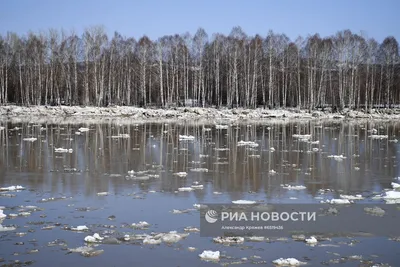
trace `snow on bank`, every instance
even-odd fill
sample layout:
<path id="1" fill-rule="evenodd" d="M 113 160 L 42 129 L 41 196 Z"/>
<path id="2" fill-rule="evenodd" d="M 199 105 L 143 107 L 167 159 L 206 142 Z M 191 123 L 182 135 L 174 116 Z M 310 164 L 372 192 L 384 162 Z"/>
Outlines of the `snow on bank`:
<path id="1" fill-rule="evenodd" d="M 368 114 L 346 110 L 338 114 L 326 112 L 314 111 L 312 114 L 305 110 L 291 109 L 281 109 L 271 110 L 259 108 L 255 109 L 233 109 L 223 108 L 219 109 L 211 108 L 183 107 L 171 108 L 172 109 L 151 108 L 145 109 L 143 108 L 122 106 L 102 107 L 58 106 L 34 106 L 26 107 L 11 105 L 9 106 L 0 106 L 0 119 L 3 121 L 10 120 L 14 122 L 33 121 L 37 122 L 38 124 L 51 121 L 55 123 L 62 123 L 66 124 L 73 123 L 77 124 L 86 123 L 90 123 L 91 119 L 94 121 L 109 119 L 111 121 L 121 123 L 132 123 L 132 121 L 155 122 L 161 122 L 183 120 L 190 122 L 201 120 L 208 122 L 215 120 L 214 124 L 216 129 L 227 129 L 232 122 L 237 121 L 280 121 L 280 122 L 292 120 L 324 120 L 328 119 L 337 120 L 349 118 L 354 119 L 362 119 L 393 120 L 400 119 L 400 110 L 396 109 L 392 109 L 386 112 Z M 220 120 L 229 120 L 228 125 L 219 123 Z M 89 128 L 80 128 L 79 132 L 87 132 Z M 121 120 L 115 120 L 119 116 Z"/>
<path id="2" fill-rule="evenodd" d="M 1 186 L 0 191 L 11 191 L 24 190 L 25 188 L 19 185 L 15 185 L 17 186 L 2 187 Z"/>

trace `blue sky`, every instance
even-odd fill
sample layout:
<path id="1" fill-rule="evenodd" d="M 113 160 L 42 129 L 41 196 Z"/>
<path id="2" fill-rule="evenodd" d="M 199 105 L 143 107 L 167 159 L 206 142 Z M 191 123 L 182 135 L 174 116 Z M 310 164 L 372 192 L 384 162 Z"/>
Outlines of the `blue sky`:
<path id="1" fill-rule="evenodd" d="M 340 30 L 349 29 L 354 32 L 365 31 L 368 37 L 373 37 L 380 42 L 386 37 L 392 35 L 400 42 L 400 21 L 398 17 L 400 9 L 400 0 L 373 1 L 369 0 L 291 0 L 246 0 L 199 0 L 195 1 L 187 0 L 130 0 L 112 0 L 2 0 L 0 11 L 0 34 L 4 34 L 9 31 L 25 34 L 30 30 L 37 32 L 41 30 L 46 31 L 50 28 L 70 30 L 74 28 L 80 35 L 86 27 L 93 25 L 104 25 L 108 34 L 112 35 L 116 30 L 124 36 L 139 38 L 145 35 L 154 40 L 164 35 L 188 33 L 194 34 L 199 27 L 203 27 L 210 37 L 214 33 L 229 34 L 234 26 L 240 26 L 250 36 L 257 34 L 265 37 L 270 29 L 278 33 L 283 33 L 293 40 L 300 35 L 305 37 L 309 34 L 319 33 L 323 37 L 332 35 Z"/>

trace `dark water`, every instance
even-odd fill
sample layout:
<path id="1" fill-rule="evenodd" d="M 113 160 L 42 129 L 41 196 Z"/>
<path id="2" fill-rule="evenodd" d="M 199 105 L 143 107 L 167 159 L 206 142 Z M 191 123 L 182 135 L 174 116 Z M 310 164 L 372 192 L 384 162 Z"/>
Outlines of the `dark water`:
<path id="1" fill-rule="evenodd" d="M 19 192 L 0 192 L 0 206 L 5 206 L 4 214 L 18 213 L 22 206 L 34 205 L 44 210 L 32 212 L 29 216 L 8 217 L 2 222 L 3 226 L 15 225 L 17 230 L 0 232 L 0 265 L 17 261 L 38 266 L 121 266 L 183 266 L 224 265 L 240 262 L 244 265 L 265 264 L 271 267 L 274 259 L 293 257 L 307 262 L 307 266 L 335 265 L 346 266 L 372 266 L 377 263 L 386 263 L 392 266 L 400 266 L 400 244 L 385 237 L 363 238 L 338 237 L 312 246 L 288 238 L 226 246 L 214 243 L 212 239 L 200 237 L 199 233 L 192 233 L 184 239 L 174 244 L 144 245 L 140 240 L 118 244 L 101 244 L 95 248 L 105 250 L 101 255 L 88 258 L 76 253 L 68 253 L 68 249 L 85 246 L 84 237 L 94 233 L 118 237 L 126 234 L 177 231 L 183 234 L 185 226 L 199 227 L 199 212 L 192 207 L 197 203 L 227 203 L 241 199 L 277 203 L 317 203 L 322 199 L 339 198 L 340 194 L 352 195 L 361 194 L 366 198 L 359 203 L 377 201 L 370 198 L 386 189 L 391 189 L 391 184 L 400 174 L 399 158 L 400 152 L 400 123 L 301 123 L 261 125 L 231 125 L 226 129 L 216 129 L 215 125 L 155 124 L 116 125 L 112 124 L 72 125 L 1 124 L 5 128 L 0 131 L 0 186 L 21 185 L 27 189 Z M 205 262 L 197 256 L 204 250 L 220 250 L 222 255 L 220 262 Z M 126 226 L 144 220 L 151 224 L 148 230 L 138 230 Z M 191 186 L 196 181 L 205 188 L 179 193 L 178 188 Z M 85 224 L 91 230 L 83 233 L 63 229 Z M 281 184 L 304 185 L 305 190 L 286 190 Z M 238 146 L 240 140 L 256 142 L 258 147 Z M 55 148 L 73 149 L 72 153 L 55 153 Z M 181 141 L 179 135 L 193 135 L 195 140 Z M 311 135 L 309 141 L 294 137 L 295 134 Z M 79 135 L 75 134 L 81 126 L 91 129 Z M 187 178 L 176 177 L 176 172 L 187 172 Z M 389 135 L 383 139 L 371 139 L 371 135 Z M 353 255 L 362 255 L 362 260 L 348 259 Z M 340 162 L 330 155 L 344 155 Z M 23 141 L 28 137 L 38 138 L 35 142 Z M 130 138 L 111 138 L 124 133 Z M 173 209 L 189 211 L 174 215 Z M 330 189 L 333 191 L 321 195 L 321 189 Z M 108 196 L 98 196 L 98 192 L 108 192 Z M 189 251 L 187 247 L 196 247 L 195 252 Z M 49 246 L 56 239 L 57 246 Z M 42 230 L 47 226 L 54 226 L 48 230 Z M 107 219 L 111 215 L 115 216 L 114 220 Z M 134 175 L 127 174 L 133 169 Z M 18 236 L 22 232 L 27 235 Z"/>

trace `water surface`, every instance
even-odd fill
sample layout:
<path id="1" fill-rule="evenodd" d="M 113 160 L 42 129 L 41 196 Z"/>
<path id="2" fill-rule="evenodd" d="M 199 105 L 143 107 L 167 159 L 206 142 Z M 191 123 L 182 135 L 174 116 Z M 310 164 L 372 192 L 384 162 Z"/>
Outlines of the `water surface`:
<path id="1" fill-rule="evenodd" d="M 400 177 L 399 159 L 400 149 L 400 123 L 376 122 L 350 122 L 317 124 L 310 123 L 230 125 L 221 128 L 214 125 L 150 124 L 115 125 L 111 123 L 82 125 L 24 124 L 5 123 L 0 133 L 0 187 L 20 185 L 28 189 L 18 192 L 2 192 L 0 199 L 5 214 L 18 213 L 22 206 L 34 205 L 44 210 L 32 212 L 30 216 L 7 217 L 2 224 L 17 226 L 16 231 L 0 232 L 0 256 L 6 264 L 17 260 L 37 266 L 54 266 L 55 260 L 59 266 L 84 265 L 109 266 L 197 266 L 235 263 L 240 262 L 244 265 L 265 264 L 271 266 L 274 259 L 292 257 L 308 262 L 307 266 L 335 265 L 336 260 L 343 266 L 371 266 L 375 263 L 386 263 L 396 267 L 400 262 L 399 243 L 385 237 L 365 238 L 350 238 L 342 237 L 320 242 L 314 247 L 288 239 L 271 239 L 267 242 L 250 242 L 228 246 L 213 243 L 212 238 L 203 238 L 197 233 L 192 233 L 186 238 L 174 244 L 144 245 L 140 241 L 123 243 L 117 245 L 101 244 L 97 247 L 105 252 L 97 257 L 86 258 L 77 253 L 68 253 L 68 249 L 85 245 L 84 237 L 96 232 L 101 235 L 120 236 L 124 234 L 177 231 L 182 233 L 187 226 L 199 227 L 199 215 L 192 205 L 198 203 L 227 203 L 241 199 L 272 203 L 317 203 L 322 199 L 339 198 L 340 194 L 350 195 L 361 194 L 366 198 L 359 203 L 377 201 L 370 198 L 389 188 L 396 177 Z M 203 261 L 197 256 L 204 250 L 219 250 L 223 255 L 218 263 Z M 144 220 L 152 224 L 148 230 L 136 230 L 127 226 Z M 64 230 L 65 226 L 87 225 L 90 231 L 83 233 Z M 181 193 L 178 188 L 187 187 L 197 183 L 205 188 Z M 305 190 L 286 190 L 282 184 L 307 186 Z M 72 149 L 72 153 L 56 153 L 55 148 Z M 365 262 L 345 258 L 353 255 L 361 255 Z M 187 171 L 185 179 L 173 174 Z M 188 210 L 181 214 L 173 214 L 174 210 Z M 377 135 L 388 135 L 382 139 L 370 138 Z M 89 128 L 88 132 L 78 132 L 81 127 Z M 108 196 L 99 196 L 98 192 L 108 192 Z M 196 247 L 196 252 L 188 251 L 188 247 Z M 37 141 L 22 140 L 33 136 Z M 243 146 L 241 141 L 255 142 Z M 57 239 L 57 246 L 48 245 Z M 182 136 L 193 136 L 186 140 L 182 140 Z M 42 230 L 47 226 L 55 226 L 49 230 Z M 17 236 L 21 232 L 26 232 L 25 236 Z M 108 216 L 116 216 L 112 221 Z M 335 159 L 333 155 L 343 156 Z M 331 190 L 322 194 L 325 189 Z"/>

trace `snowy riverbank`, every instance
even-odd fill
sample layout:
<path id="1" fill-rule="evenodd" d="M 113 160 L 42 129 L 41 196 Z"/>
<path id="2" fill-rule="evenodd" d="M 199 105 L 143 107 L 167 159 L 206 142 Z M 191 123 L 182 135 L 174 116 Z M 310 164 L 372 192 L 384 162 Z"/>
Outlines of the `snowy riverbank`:
<path id="1" fill-rule="evenodd" d="M 66 106 L 55 107 L 37 106 L 24 107 L 11 105 L 9 106 L 0 106 L 0 120 L 4 122 L 7 121 L 15 122 L 56 123 L 80 123 L 103 122 L 134 123 L 132 122 L 172 122 L 211 123 L 220 121 L 237 122 L 281 122 L 319 120 L 341 120 L 345 119 L 356 120 L 400 120 L 400 109 L 386 109 L 374 110 L 371 114 L 355 111 L 345 110 L 339 113 L 334 113 L 318 111 L 314 111 L 310 113 L 305 110 L 289 109 L 276 109 L 272 110 L 259 108 L 255 109 L 200 108 L 184 107 L 166 109 L 154 108 L 144 108 L 120 106 L 106 107 L 84 107 L 76 106 L 72 107 Z"/>

